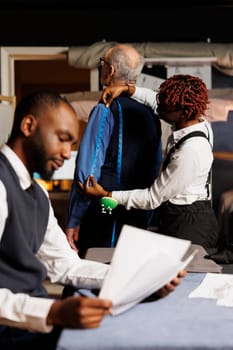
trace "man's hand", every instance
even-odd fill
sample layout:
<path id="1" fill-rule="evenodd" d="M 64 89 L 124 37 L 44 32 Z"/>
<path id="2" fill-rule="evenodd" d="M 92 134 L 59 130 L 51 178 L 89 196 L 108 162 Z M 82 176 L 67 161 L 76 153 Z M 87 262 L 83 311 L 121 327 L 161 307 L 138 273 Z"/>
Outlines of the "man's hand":
<path id="1" fill-rule="evenodd" d="M 77 253 L 78 251 L 77 247 L 75 243 L 76 241 L 77 243 L 79 236 L 79 231 L 80 227 L 79 226 L 75 228 L 66 228 L 66 233 L 67 239 L 72 249 L 74 249 Z"/>
<path id="2" fill-rule="evenodd" d="M 63 300 L 58 300 L 53 303 L 47 317 L 47 325 L 57 325 L 63 328 L 97 328 L 100 324 L 105 315 L 111 314 L 111 308 L 112 304 L 110 300 L 106 300 L 98 298 L 81 297 L 77 296 L 72 296 L 74 297 L 69 297 Z"/>
<path id="3" fill-rule="evenodd" d="M 88 196 L 92 198 L 100 198 L 106 196 L 110 196 L 110 193 L 105 190 L 100 184 L 98 184 L 94 177 L 91 175 L 89 175 L 87 179 L 83 185 L 80 181 L 77 182 L 79 190 L 80 191 Z"/>
<path id="4" fill-rule="evenodd" d="M 156 295 L 160 297 L 164 297 L 166 296 L 175 290 L 176 287 L 180 284 L 181 280 L 181 278 L 185 277 L 187 274 L 186 270 L 180 270 L 178 274 L 170 283 L 166 284 L 163 288 L 159 289 L 156 293 Z"/>

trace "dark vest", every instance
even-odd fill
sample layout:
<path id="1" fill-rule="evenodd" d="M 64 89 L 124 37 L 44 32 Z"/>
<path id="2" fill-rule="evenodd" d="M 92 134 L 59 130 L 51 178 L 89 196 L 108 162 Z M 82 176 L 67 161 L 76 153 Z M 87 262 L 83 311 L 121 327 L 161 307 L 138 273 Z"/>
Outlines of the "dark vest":
<path id="1" fill-rule="evenodd" d="M 122 108 L 123 120 L 122 164 L 120 185 L 117 184 L 117 158 L 118 146 L 119 124 L 119 111 L 116 100 L 110 106 L 113 113 L 114 121 L 114 127 L 110 143 L 106 155 L 105 161 L 101 171 L 101 176 L 99 181 L 105 189 L 110 191 L 117 190 L 127 190 L 145 188 L 151 185 L 157 175 L 162 156 L 160 147 L 161 143 L 161 126 L 159 118 L 155 116 L 152 110 L 144 105 L 132 99 L 121 97 L 118 100 Z"/>
<path id="2" fill-rule="evenodd" d="M 7 194 L 8 216 L 0 244 L 0 288 L 7 288 L 16 293 L 26 293 L 35 296 L 46 296 L 47 293 L 41 282 L 46 278 L 46 269 L 36 257 L 35 255 L 39 249 L 43 241 L 48 222 L 49 208 L 49 204 L 48 199 L 43 191 L 37 183 L 33 181 L 33 187 L 25 191 L 21 187 L 17 175 L 5 156 L 0 152 L 0 179 L 3 183 L 6 189 Z"/>

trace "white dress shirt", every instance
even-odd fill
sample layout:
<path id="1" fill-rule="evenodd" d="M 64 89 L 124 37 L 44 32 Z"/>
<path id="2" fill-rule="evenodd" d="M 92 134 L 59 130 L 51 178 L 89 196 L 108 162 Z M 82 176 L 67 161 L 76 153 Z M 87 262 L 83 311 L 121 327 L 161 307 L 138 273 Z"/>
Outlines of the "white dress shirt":
<path id="1" fill-rule="evenodd" d="M 43 243 L 40 248 L 37 254 L 38 259 L 44 264 L 48 272 L 48 276 L 52 282 L 60 283 L 64 285 L 67 284 L 83 288 L 100 288 L 104 277 L 108 269 L 108 265 L 97 262 L 81 259 L 77 254 L 70 246 L 63 231 L 58 224 L 50 202 L 50 204 L 48 224 Z M 51 299 L 31 297 L 25 294 L 20 293 L 14 294 L 9 290 L 2 288 L 0 290 L 0 298 L 1 302 L 0 309 L 0 325 L 8 325 L 13 327 L 24 328 L 34 331 L 45 332 L 49 332 L 53 327 L 46 325 L 46 319 L 53 300 Z M 1 151 L 8 159 L 15 171 L 19 179 L 20 184 L 23 190 L 27 189 L 31 184 L 31 178 L 25 166 L 17 156 L 7 145 L 3 145 Z M 4 185 L 0 180 L 0 242 L 4 229 L 6 220 L 8 216 L 8 209 L 6 195 L 6 190 Z M 47 191 L 41 186 L 44 191 L 48 197 Z M 30 219 L 30 213 L 28 215 Z"/>
<path id="2" fill-rule="evenodd" d="M 179 149 L 172 154 L 171 159 L 166 169 L 159 174 L 150 188 L 137 190 L 125 191 L 113 191 L 111 196 L 128 209 L 134 208 L 149 209 L 155 209 L 162 203 L 169 200 L 171 203 L 181 205 L 190 204 L 198 200 L 204 200 L 208 198 L 206 183 L 213 160 L 213 154 L 212 150 L 213 140 L 213 132 L 210 124 L 203 116 L 199 123 L 193 125 L 179 130 L 173 131 L 168 139 L 167 150 L 169 150 L 177 141 L 190 132 L 198 130 L 204 132 L 210 140 L 200 136 L 188 139 Z M 156 102 L 156 92 L 150 89 L 137 87 L 133 97 L 140 102 L 144 103 L 152 108 L 156 114 L 157 103 Z"/>

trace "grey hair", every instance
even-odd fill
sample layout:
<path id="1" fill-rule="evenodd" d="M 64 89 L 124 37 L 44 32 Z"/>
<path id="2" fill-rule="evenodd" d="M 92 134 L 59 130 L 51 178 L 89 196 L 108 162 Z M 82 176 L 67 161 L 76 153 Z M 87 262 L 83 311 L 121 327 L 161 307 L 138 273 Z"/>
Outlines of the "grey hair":
<path id="1" fill-rule="evenodd" d="M 117 46 L 113 47 L 108 58 L 109 63 L 112 64 L 115 70 L 115 74 L 114 78 L 117 80 L 124 80 L 129 82 L 132 81 L 136 81 L 143 67 L 144 62 L 143 61 L 143 56 L 135 49 L 138 55 L 138 57 L 136 61 L 134 57 L 133 59 L 129 56 L 128 51 L 124 49 L 124 45 L 115 45 Z"/>

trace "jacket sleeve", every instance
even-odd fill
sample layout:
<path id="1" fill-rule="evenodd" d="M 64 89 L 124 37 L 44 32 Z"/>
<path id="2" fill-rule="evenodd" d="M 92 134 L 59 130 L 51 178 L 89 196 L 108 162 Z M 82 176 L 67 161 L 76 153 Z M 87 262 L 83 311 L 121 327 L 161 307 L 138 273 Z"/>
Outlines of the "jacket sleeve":
<path id="1" fill-rule="evenodd" d="M 72 184 L 68 209 L 68 216 L 67 227 L 71 228 L 77 227 L 80 223 L 91 201 L 89 198 L 78 192 L 77 181 L 84 182 L 88 176 L 92 173 L 98 181 L 101 173 L 101 168 L 105 160 L 106 153 L 112 133 L 114 121 L 112 113 L 110 109 L 105 107 L 103 104 L 97 104 L 92 111 L 86 128 L 83 136 L 77 156 L 74 176 L 74 180 Z M 107 117 L 103 129 L 102 127 L 103 115 L 104 111 L 107 111 Z M 95 167 L 92 166 L 95 159 Z M 100 130 L 102 130 L 101 137 L 100 134 Z"/>

